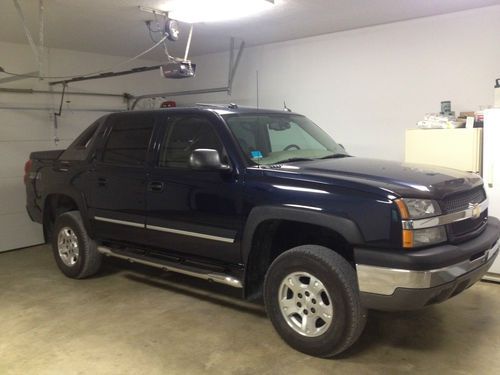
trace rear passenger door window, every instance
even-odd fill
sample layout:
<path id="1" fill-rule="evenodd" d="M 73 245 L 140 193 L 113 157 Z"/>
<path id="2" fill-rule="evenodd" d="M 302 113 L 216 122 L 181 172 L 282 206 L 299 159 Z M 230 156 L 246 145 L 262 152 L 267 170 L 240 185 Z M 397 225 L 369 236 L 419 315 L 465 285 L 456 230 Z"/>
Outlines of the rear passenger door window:
<path id="1" fill-rule="evenodd" d="M 159 164 L 160 167 L 172 167 L 189 168 L 189 159 L 192 152 L 197 149 L 214 149 L 218 151 L 222 159 L 224 159 L 223 147 L 211 122 L 207 119 L 201 116 L 194 115 L 188 116 L 182 116 L 169 118 L 169 126 L 163 139 L 160 153 Z"/>
<path id="2" fill-rule="evenodd" d="M 144 164 L 147 157 L 147 153 L 153 131 L 154 123 L 154 116 L 150 115 L 139 114 L 134 116 L 130 114 L 126 117 L 117 116 L 112 123 L 108 139 L 104 148 L 102 156 L 102 162 L 109 164 L 139 166 Z"/>
<path id="3" fill-rule="evenodd" d="M 155 123 L 156 114 L 144 112 L 129 112 L 113 114 L 107 118 L 103 128 L 103 136 L 97 144 L 98 153 L 93 167 L 89 172 L 89 177 L 86 182 L 89 186 L 91 194 L 89 202 L 89 216 L 93 217 L 94 228 L 97 238 L 104 240 L 118 241 L 142 245 L 145 237 L 146 205 L 145 199 L 148 169 L 147 160 Z"/>

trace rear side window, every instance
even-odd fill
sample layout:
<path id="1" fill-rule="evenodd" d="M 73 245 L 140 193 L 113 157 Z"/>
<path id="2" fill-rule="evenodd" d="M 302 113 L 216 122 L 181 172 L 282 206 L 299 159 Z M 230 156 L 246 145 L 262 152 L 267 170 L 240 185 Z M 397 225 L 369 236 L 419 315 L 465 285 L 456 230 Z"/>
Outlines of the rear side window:
<path id="1" fill-rule="evenodd" d="M 63 153 L 60 158 L 62 160 L 85 160 L 87 157 L 92 144 L 95 140 L 95 134 L 99 126 L 102 122 L 102 118 L 92 124 L 77 137 Z"/>
<path id="2" fill-rule="evenodd" d="M 80 149 L 80 150 L 88 148 L 93 137 L 100 123 L 100 121 L 98 120 L 81 133 L 81 135 L 77 138 L 75 140 L 69 147 L 69 148 Z"/>
<path id="3" fill-rule="evenodd" d="M 193 115 L 191 116 L 174 117 L 170 119 L 168 128 L 161 146 L 159 166 L 187 167 L 191 153 L 196 149 L 216 149 L 224 160 L 225 156 L 222 145 L 211 122 L 203 116 Z"/>
<path id="4" fill-rule="evenodd" d="M 109 136 L 103 151 L 102 161 L 109 164 L 130 165 L 142 165 L 146 161 L 147 153 L 153 130 L 155 117 L 151 115 L 141 114 L 134 115 L 128 114 L 125 116 L 117 116 L 111 120 L 112 124 Z"/>

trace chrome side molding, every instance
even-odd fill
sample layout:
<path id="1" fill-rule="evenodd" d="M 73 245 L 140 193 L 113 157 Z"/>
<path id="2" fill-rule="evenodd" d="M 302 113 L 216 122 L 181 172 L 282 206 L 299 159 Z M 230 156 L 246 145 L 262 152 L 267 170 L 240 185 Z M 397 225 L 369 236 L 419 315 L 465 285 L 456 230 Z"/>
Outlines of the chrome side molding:
<path id="1" fill-rule="evenodd" d="M 498 254 L 500 246 L 500 240 L 498 240 L 493 247 L 489 249 L 480 257 L 471 261 L 467 260 L 447 267 L 437 269 L 420 271 L 412 270 L 390 268 L 359 264 L 356 265 L 359 288 L 360 292 L 364 292 L 385 295 L 392 295 L 397 288 L 420 289 L 431 288 L 454 280 L 464 274 L 484 265 L 489 264 L 491 265 Z M 488 266 L 484 272 L 486 273 Z"/>
<path id="2" fill-rule="evenodd" d="M 122 220 L 115 219 L 104 217 L 98 216 L 94 216 L 94 219 L 98 221 L 111 223 L 152 230 L 169 233 L 199 238 L 210 240 L 218 241 L 228 243 L 234 243 L 236 238 L 232 237 L 224 237 L 202 233 L 159 226 Z"/>
<path id="3" fill-rule="evenodd" d="M 234 243 L 234 238 L 223 237 L 190 231 L 176 229 L 151 225 L 146 225 L 146 229 L 170 233 L 187 236 L 200 238 L 205 239 L 212 240 L 229 243 Z"/>
<path id="4" fill-rule="evenodd" d="M 129 226 L 141 228 L 143 228 L 146 226 L 142 223 L 140 223 L 128 221 L 114 219 L 98 216 L 94 216 L 94 219 L 98 221 L 107 222 L 115 224 L 119 224 Z"/>
<path id="5" fill-rule="evenodd" d="M 237 288 L 242 288 L 243 286 L 241 281 L 233 277 L 226 274 L 209 272 L 197 271 L 180 267 L 170 264 L 137 258 L 130 256 L 113 252 L 113 250 L 104 246 L 98 246 L 97 251 L 103 255 L 123 259 L 133 263 L 137 263 L 161 269 L 165 271 L 169 271 L 186 275 L 209 281 L 211 281 Z"/>

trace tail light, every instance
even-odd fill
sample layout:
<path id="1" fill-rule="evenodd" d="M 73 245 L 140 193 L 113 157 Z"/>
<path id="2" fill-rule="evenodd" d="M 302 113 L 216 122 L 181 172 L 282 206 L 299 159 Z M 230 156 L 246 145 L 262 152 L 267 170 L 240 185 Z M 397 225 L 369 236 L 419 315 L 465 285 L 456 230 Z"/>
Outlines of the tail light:
<path id="1" fill-rule="evenodd" d="M 31 159 L 27 161 L 26 162 L 24 166 L 24 183 L 27 184 L 29 179 L 29 175 L 32 167 L 32 161 Z"/>

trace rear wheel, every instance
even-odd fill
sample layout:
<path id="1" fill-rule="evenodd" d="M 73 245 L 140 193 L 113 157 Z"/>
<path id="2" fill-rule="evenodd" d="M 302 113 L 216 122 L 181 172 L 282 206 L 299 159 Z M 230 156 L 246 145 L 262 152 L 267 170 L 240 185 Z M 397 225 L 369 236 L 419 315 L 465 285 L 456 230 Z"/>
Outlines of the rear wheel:
<path id="1" fill-rule="evenodd" d="M 55 259 L 60 270 L 68 277 L 79 279 L 88 277 L 96 273 L 99 269 L 102 262 L 102 256 L 97 250 L 96 243 L 88 236 L 82 221 L 81 214 L 77 211 L 71 211 L 62 214 L 57 217 L 54 227 L 54 234 L 52 237 L 52 246 Z"/>
<path id="2" fill-rule="evenodd" d="M 276 330 L 289 345 L 302 352 L 319 357 L 332 357 L 346 350 L 358 339 L 365 325 L 367 313 L 360 303 L 355 270 L 344 258 L 330 249 L 321 246 L 305 245 L 288 250 L 275 259 L 267 272 L 264 289 L 264 296 L 267 312 Z"/>

